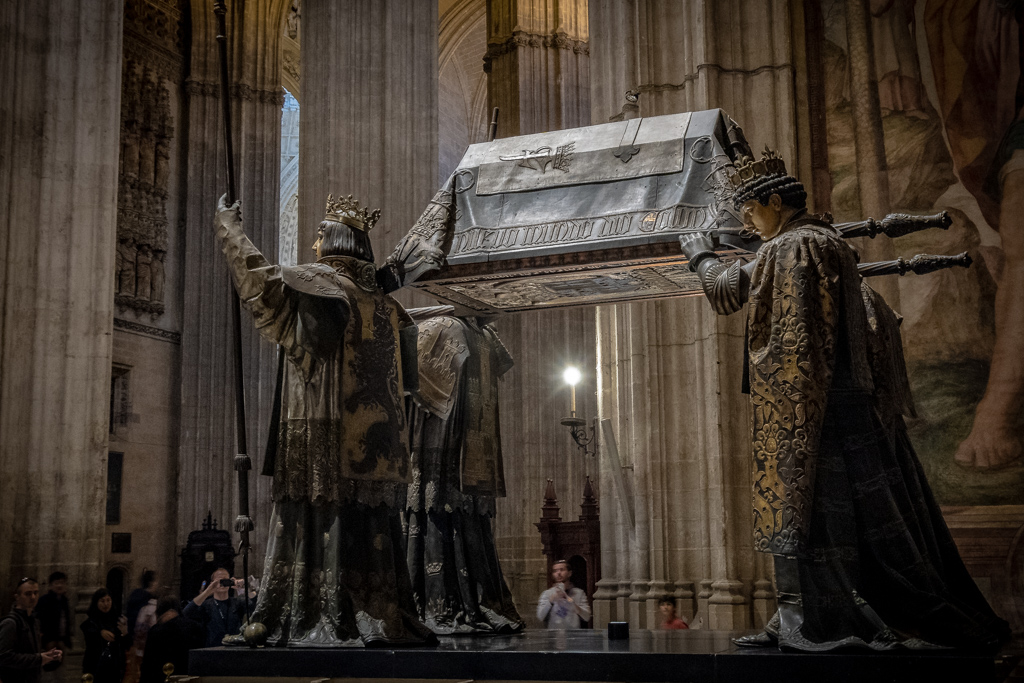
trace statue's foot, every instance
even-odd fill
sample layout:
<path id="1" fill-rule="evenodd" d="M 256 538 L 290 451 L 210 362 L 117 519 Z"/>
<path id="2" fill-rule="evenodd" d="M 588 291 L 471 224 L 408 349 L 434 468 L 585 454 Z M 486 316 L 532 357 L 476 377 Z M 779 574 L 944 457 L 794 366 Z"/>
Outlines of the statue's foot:
<path id="1" fill-rule="evenodd" d="M 224 637 L 221 641 L 222 645 L 229 646 L 243 646 L 247 645 L 245 638 L 242 634 L 237 634 L 233 635 L 228 635 Z"/>
<path id="2" fill-rule="evenodd" d="M 777 610 L 770 619 L 761 633 L 736 638 L 732 641 L 737 645 L 743 647 L 775 647 L 778 643 L 779 630 L 781 626 L 781 621 L 780 610 Z"/>
<path id="3" fill-rule="evenodd" d="M 998 469 L 1011 464 L 1022 457 L 1024 451 L 1019 436 L 1007 425 L 989 425 L 976 420 L 970 434 L 959 446 L 955 456 L 956 462 L 961 465 L 981 469 Z"/>
<path id="4" fill-rule="evenodd" d="M 744 636 L 732 639 L 733 643 L 741 647 L 775 647 L 778 643 L 778 639 L 774 636 L 765 631 L 756 634 Z"/>

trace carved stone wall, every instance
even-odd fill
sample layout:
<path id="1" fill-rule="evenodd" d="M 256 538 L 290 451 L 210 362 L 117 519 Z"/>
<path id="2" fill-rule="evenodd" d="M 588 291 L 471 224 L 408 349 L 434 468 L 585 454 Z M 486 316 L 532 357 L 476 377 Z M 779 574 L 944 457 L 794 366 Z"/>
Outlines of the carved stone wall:
<path id="1" fill-rule="evenodd" d="M 119 310 L 131 309 L 148 314 L 155 320 L 164 312 L 165 282 L 165 262 L 168 245 L 167 207 L 170 160 L 174 135 L 174 122 L 170 107 L 169 85 L 160 74 L 131 56 L 126 56 L 122 69 L 121 124 L 121 147 L 118 184 L 117 250 L 115 264 L 115 300 Z"/>
<path id="2" fill-rule="evenodd" d="M 282 65 L 282 84 L 296 99 L 300 98 L 301 79 L 300 75 L 301 35 L 301 0 L 292 0 L 286 16 L 284 30 Z"/>
<path id="3" fill-rule="evenodd" d="M 124 33 L 121 69 L 121 100 L 118 184 L 117 243 L 113 271 L 115 311 L 112 360 L 117 381 L 111 390 L 122 405 L 109 430 L 108 452 L 118 454 L 121 467 L 109 471 L 108 492 L 120 492 L 116 500 L 108 493 L 108 540 L 113 533 L 132 542 L 116 549 L 109 540 L 105 545 L 105 570 L 118 569 L 128 574 L 123 600 L 145 569 L 157 570 L 162 585 L 173 586 L 177 549 L 165 530 L 175 526 L 177 451 L 180 410 L 178 406 L 182 283 L 181 260 L 182 231 L 181 216 L 183 145 L 183 91 L 185 38 L 180 4 L 171 0 L 130 0 L 124 3 Z"/>

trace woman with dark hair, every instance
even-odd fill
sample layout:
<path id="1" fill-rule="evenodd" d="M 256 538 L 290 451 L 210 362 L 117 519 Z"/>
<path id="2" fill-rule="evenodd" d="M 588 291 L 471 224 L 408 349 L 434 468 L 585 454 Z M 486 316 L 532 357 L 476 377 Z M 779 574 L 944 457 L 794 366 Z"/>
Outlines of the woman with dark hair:
<path id="1" fill-rule="evenodd" d="M 113 600 L 108 590 L 100 587 L 92 596 L 86 620 L 81 626 L 84 635 L 86 647 L 83 659 L 82 674 L 93 674 L 94 683 L 120 683 L 124 674 L 126 650 L 131 646 L 132 638 L 128 633 L 126 617 L 113 612 Z"/>

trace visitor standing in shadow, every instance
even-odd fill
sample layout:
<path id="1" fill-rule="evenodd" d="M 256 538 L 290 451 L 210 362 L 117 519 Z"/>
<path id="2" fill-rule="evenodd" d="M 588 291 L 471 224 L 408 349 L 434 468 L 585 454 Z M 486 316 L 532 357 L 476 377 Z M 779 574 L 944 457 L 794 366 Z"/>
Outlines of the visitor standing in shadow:
<path id="1" fill-rule="evenodd" d="M 126 609 L 127 624 L 129 633 L 134 634 L 136 622 L 140 610 L 147 605 L 150 600 L 156 597 L 154 592 L 157 581 L 157 575 L 155 571 L 151 570 L 145 570 L 142 575 L 140 587 L 133 590 L 128 599 Z"/>
<path id="2" fill-rule="evenodd" d="M 87 615 L 87 619 L 81 626 L 85 640 L 85 651 L 83 659 L 82 674 L 92 674 L 94 683 L 120 683 L 124 674 L 127 649 L 131 646 L 132 638 L 127 629 L 127 619 L 114 611 L 112 597 L 107 589 L 101 588 L 93 593 Z"/>
<path id="3" fill-rule="evenodd" d="M 157 622 L 148 632 L 145 651 L 141 668 L 140 683 L 163 683 L 166 679 L 163 669 L 164 665 L 170 663 L 174 668 L 174 675 L 183 675 L 188 673 L 188 650 L 204 647 L 205 636 L 202 625 L 178 613 L 179 604 L 177 596 L 164 596 L 157 602 L 156 611 Z"/>
<path id="4" fill-rule="evenodd" d="M 64 652 L 70 650 L 72 645 L 71 630 L 73 622 L 69 600 L 67 596 L 67 577 L 64 572 L 54 571 L 48 578 L 49 591 L 39 599 L 36 609 L 36 614 L 41 632 L 41 639 L 43 650 L 48 651 L 56 648 Z M 64 680 L 63 669 L 59 668 L 44 673 L 43 680 L 52 683 L 59 683 Z"/>

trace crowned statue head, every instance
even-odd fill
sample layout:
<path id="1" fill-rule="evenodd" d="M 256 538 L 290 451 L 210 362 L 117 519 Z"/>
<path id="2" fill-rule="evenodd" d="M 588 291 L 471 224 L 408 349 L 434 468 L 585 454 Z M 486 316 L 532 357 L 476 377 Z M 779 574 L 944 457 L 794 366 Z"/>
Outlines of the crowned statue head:
<path id="1" fill-rule="evenodd" d="M 755 161 L 750 157 L 743 157 L 736 163 L 734 172 L 728 174 L 733 206 L 738 212 L 745 228 L 757 234 L 763 240 L 770 240 L 781 232 L 789 219 L 806 208 L 806 192 L 802 183 L 787 173 L 784 162 L 777 154 L 766 146 L 760 160 Z"/>
<path id="2" fill-rule="evenodd" d="M 318 235 L 313 247 L 319 259 L 334 256 L 345 256 L 373 262 L 374 258 L 369 233 L 380 217 L 380 209 L 370 211 L 359 206 L 359 202 L 350 195 L 336 198 L 330 193 L 327 199 L 325 217 L 318 227 Z"/>

